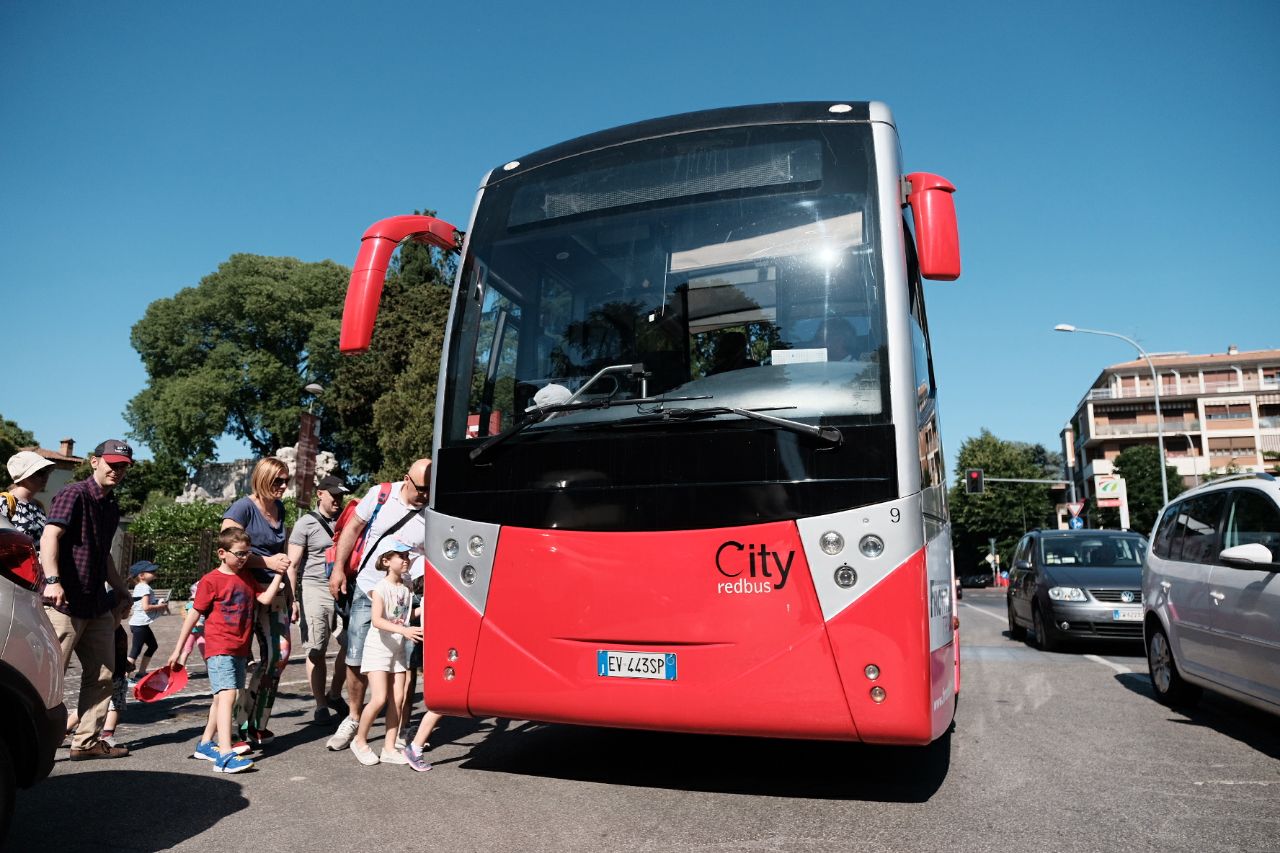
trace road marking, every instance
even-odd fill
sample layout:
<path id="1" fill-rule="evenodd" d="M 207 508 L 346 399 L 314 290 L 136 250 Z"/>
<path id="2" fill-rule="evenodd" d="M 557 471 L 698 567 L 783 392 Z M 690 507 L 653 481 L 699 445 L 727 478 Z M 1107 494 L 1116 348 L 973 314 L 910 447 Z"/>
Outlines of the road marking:
<path id="1" fill-rule="evenodd" d="M 962 606 L 988 616 L 1003 623 L 1007 621 L 1007 617 L 1003 615 L 998 615 L 987 610 L 967 603 L 968 602 L 960 602 Z"/>
<path id="2" fill-rule="evenodd" d="M 1237 785 L 1252 785 L 1266 787 L 1276 784 L 1280 784 L 1272 781 L 1230 780 L 1211 780 L 1207 781 L 1197 781 L 1192 784 L 1197 786 L 1212 785 L 1226 785 L 1230 786 Z"/>
<path id="3" fill-rule="evenodd" d="M 1106 666 L 1121 674 L 1126 674 L 1134 672 L 1128 667 L 1105 659 L 1097 655 L 1089 654 L 1085 654 L 1084 658 Z"/>

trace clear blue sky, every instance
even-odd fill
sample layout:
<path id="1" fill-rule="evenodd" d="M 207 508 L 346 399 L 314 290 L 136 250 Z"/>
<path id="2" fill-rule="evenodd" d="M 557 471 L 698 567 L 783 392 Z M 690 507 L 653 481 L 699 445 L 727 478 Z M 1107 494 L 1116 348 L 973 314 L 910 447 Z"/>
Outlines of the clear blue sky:
<path id="1" fill-rule="evenodd" d="M 1128 334 L 1152 351 L 1280 348 L 1276 270 L 1280 268 L 1280 2 L 1076 2 L 1072 4 L 916 2 L 651 2 L 616 11 L 601 3 L 139 3 L 0 3 L 0 288 L 5 344 L 0 413 L 32 431 L 46 448 L 71 435 L 81 451 L 128 430 L 121 413 L 146 380 L 128 334 L 150 302 L 195 284 L 237 251 L 352 263 L 363 228 L 380 217 L 427 207 L 465 228 L 477 184 L 488 168 L 558 141 L 626 122 L 702 108 L 786 100 L 885 100 L 896 113 L 907 169 L 940 172 L 956 184 L 964 271 L 959 283 L 930 285 L 928 296 L 948 455 L 984 426 L 1003 438 L 1057 445 L 1058 431 L 1102 367 L 1134 357 L 1122 341 L 1050 331 L 1060 321 Z"/>

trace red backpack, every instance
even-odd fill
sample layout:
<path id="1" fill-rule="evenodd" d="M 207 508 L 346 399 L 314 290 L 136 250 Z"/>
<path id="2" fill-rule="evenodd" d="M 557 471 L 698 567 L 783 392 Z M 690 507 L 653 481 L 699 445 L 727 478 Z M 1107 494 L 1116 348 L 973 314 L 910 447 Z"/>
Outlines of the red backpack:
<path id="1" fill-rule="evenodd" d="M 380 483 L 377 499 L 373 514 L 360 534 L 344 569 L 348 579 L 353 577 L 359 572 L 367 535 L 379 511 L 389 498 L 393 483 Z M 331 576 L 336 564 L 338 543 L 343 529 L 354 514 L 359 500 L 350 500 L 339 515 L 333 529 L 333 542 L 324 552 L 326 578 Z"/>

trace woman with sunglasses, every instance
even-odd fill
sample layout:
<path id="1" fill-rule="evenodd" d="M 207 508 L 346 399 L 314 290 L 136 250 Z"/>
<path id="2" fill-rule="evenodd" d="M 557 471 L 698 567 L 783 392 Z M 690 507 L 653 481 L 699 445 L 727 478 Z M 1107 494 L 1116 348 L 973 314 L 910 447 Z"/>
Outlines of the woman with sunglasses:
<path id="1" fill-rule="evenodd" d="M 268 727 L 281 676 L 291 653 L 291 614 L 293 610 L 293 590 L 288 584 L 269 606 L 259 607 L 254 625 L 258 651 L 256 663 L 237 705 L 235 719 L 241 737 L 256 749 L 269 744 L 275 737 Z M 287 532 L 285 527 L 283 497 L 290 480 L 288 465 L 276 457 L 265 457 L 256 464 L 251 475 L 252 494 L 233 502 L 224 515 L 221 528 L 242 527 L 250 537 L 251 554 L 247 565 L 266 584 L 273 573 L 286 571 L 290 564 L 287 554 Z"/>

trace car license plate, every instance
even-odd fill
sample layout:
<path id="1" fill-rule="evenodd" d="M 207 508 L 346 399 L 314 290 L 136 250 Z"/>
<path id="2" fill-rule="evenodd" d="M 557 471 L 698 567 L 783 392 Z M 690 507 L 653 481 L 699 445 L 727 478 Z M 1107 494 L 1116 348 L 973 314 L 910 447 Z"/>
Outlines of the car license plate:
<path id="1" fill-rule="evenodd" d="M 1113 621 L 1142 621 L 1143 617 L 1142 609 L 1116 609 L 1112 611 Z"/>
<path id="2" fill-rule="evenodd" d="M 597 653 L 597 665 L 598 675 L 602 677 L 613 677 L 670 680 L 676 680 L 677 668 L 676 655 L 672 653 L 658 653 L 600 650 Z"/>

